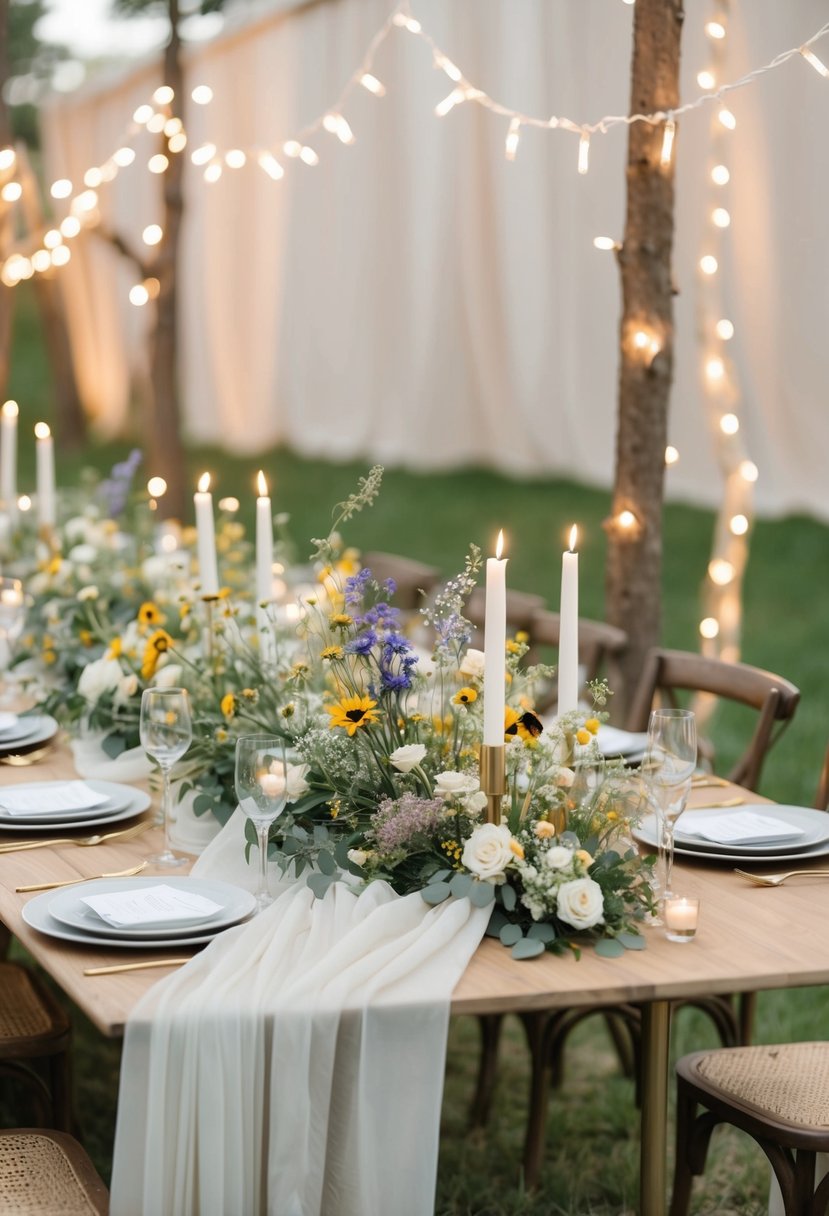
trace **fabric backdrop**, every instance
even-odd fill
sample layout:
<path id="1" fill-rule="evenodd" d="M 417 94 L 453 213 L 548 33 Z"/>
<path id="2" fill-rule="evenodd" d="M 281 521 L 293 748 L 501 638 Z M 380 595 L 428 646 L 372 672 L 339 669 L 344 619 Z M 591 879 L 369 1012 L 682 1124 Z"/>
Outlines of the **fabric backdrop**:
<path id="1" fill-rule="evenodd" d="M 182 273 L 183 383 L 186 424 L 191 438 L 251 453 L 280 441 L 309 456 L 368 457 L 427 470 L 478 461 L 517 474 L 561 474 L 605 486 L 613 475 L 619 294 L 615 259 L 592 248 L 593 236 L 623 232 L 625 129 L 592 139 L 589 174 L 576 174 L 577 137 L 560 132 L 524 131 L 515 162 L 504 160 L 505 121 L 467 103 L 440 121 L 432 112 L 451 87 L 422 42 L 397 30 L 379 51 L 374 70 L 389 90 L 380 100 L 358 89 L 344 110 L 358 141 L 349 149 L 324 132 L 312 140 L 322 159 L 316 169 L 288 161 L 285 179 L 275 184 L 253 163 L 209 186 L 189 167 Z M 730 227 L 721 286 L 737 334 L 730 346 L 743 389 L 739 410 L 750 454 L 761 470 L 756 502 L 767 513 L 801 508 L 829 519 L 829 482 L 823 468 L 829 444 L 825 199 L 829 178 L 829 87 L 799 58 L 729 100 L 739 124 L 728 145 Z M 204 81 L 215 90 L 211 106 L 189 108 L 190 149 L 202 144 L 276 147 L 333 104 L 391 7 L 391 0 L 342 0 L 294 5 L 239 5 L 222 39 L 188 51 L 187 88 Z M 470 79 L 507 104 L 536 115 L 563 114 L 583 122 L 628 109 L 632 7 L 610 0 L 414 0 L 413 11 Z M 668 473 L 668 495 L 715 504 L 722 493 L 716 453 L 701 392 L 697 263 L 708 227 L 709 109 L 683 120 L 678 138 L 677 357 L 670 432 L 682 458 Z M 61 272 L 83 398 L 106 433 L 123 424 L 133 383 L 145 375 L 147 311 L 126 302 L 136 272 L 88 233 L 75 242 L 72 262 Z M 44 114 L 48 172 L 75 180 L 118 147 L 132 111 L 161 80 L 154 63 L 61 101 Z M 730 22 L 728 80 L 808 38 L 826 18 L 825 0 L 734 0 Z M 137 244 L 144 226 L 160 219 L 159 180 L 141 167 L 156 145 L 143 134 L 137 163 L 100 191 L 105 221 Z M 683 48 L 683 98 L 697 96 L 696 72 L 708 64 L 702 3 L 687 12 Z"/>

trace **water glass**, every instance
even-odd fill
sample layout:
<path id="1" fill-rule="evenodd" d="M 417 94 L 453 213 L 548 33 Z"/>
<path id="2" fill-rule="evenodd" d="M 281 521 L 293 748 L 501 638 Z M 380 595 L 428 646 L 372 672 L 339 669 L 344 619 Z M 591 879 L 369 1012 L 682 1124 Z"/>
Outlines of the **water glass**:
<path id="1" fill-rule="evenodd" d="M 650 800 L 656 811 L 659 825 L 660 843 L 661 895 L 664 900 L 670 898 L 674 852 L 674 833 L 676 821 L 684 810 L 697 762 L 697 741 L 695 715 L 691 710 L 669 708 L 653 710 L 649 719 L 648 742 L 642 769 Z"/>
<path id="2" fill-rule="evenodd" d="M 192 718 L 188 693 L 182 688 L 145 689 L 142 695 L 140 718 L 140 738 L 143 749 L 158 765 L 162 774 L 162 793 L 161 806 L 164 831 L 164 850 L 148 859 L 149 863 L 168 867 L 184 865 L 187 860 L 172 853 L 170 834 L 173 817 L 170 777 L 173 766 L 187 752 L 192 740 Z"/>
<path id="3" fill-rule="evenodd" d="M 270 827 L 285 809 L 287 802 L 285 767 L 283 762 L 284 740 L 273 735 L 245 735 L 238 737 L 236 745 L 235 787 L 241 809 L 255 826 L 259 851 L 259 866 L 256 899 L 260 911 L 272 902 L 268 884 L 268 844 Z"/>

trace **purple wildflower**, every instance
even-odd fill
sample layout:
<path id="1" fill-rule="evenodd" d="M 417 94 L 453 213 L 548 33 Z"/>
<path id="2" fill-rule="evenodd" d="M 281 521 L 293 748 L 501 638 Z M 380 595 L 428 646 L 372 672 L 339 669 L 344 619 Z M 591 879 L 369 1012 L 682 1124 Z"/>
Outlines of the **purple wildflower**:
<path id="1" fill-rule="evenodd" d="M 418 842 L 418 838 L 429 838 L 435 833 L 443 817 L 443 800 L 421 798 L 412 793 L 405 793 L 398 800 L 384 799 L 371 819 L 372 833 L 379 852 L 383 854 L 390 854 Z"/>
<path id="2" fill-rule="evenodd" d="M 369 654 L 377 642 L 377 635 L 372 629 L 367 629 L 348 642 L 345 648 L 348 653 L 363 655 Z"/>
<path id="3" fill-rule="evenodd" d="M 143 458 L 141 451 L 136 448 L 131 451 L 129 455 L 124 461 L 118 462 L 113 466 L 109 477 L 100 483 L 99 490 L 104 500 L 106 512 L 109 518 L 115 518 L 123 512 L 126 506 L 133 477 Z"/>

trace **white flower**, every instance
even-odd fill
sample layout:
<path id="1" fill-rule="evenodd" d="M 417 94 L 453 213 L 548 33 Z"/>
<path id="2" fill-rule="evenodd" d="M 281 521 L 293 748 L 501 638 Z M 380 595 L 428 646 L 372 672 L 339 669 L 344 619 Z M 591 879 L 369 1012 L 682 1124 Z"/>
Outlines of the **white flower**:
<path id="1" fill-rule="evenodd" d="M 182 669 L 180 665 L 173 663 L 168 663 L 157 669 L 153 682 L 154 687 L 161 688 L 170 688 L 181 686 Z"/>
<path id="2" fill-rule="evenodd" d="M 556 783 L 559 787 L 568 788 L 573 785 L 575 778 L 575 774 L 573 770 L 566 767 L 560 767 L 556 775 Z"/>
<path id="3" fill-rule="evenodd" d="M 573 851 L 567 847 L 561 846 L 553 846 L 548 850 L 544 856 L 545 863 L 549 868 L 556 869 L 563 869 L 569 866 L 573 860 Z"/>
<path id="4" fill-rule="evenodd" d="M 359 849 L 349 849 L 347 855 L 349 861 L 360 867 L 364 866 L 367 860 L 368 856 L 366 851 Z"/>
<path id="5" fill-rule="evenodd" d="M 477 778 L 468 774 L 449 770 L 437 774 L 435 778 L 434 792 L 436 797 L 440 797 L 446 800 L 465 797 L 476 792 L 480 786 Z"/>
<path id="6" fill-rule="evenodd" d="M 485 808 L 487 804 L 487 796 L 485 792 L 480 789 L 469 795 L 464 799 L 464 808 L 468 814 L 475 815 Z"/>
<path id="7" fill-rule="evenodd" d="M 105 693 L 117 689 L 123 676 L 123 672 L 117 660 L 104 657 L 94 661 L 87 665 L 81 674 L 78 684 L 78 690 L 87 700 L 96 701 Z"/>
<path id="8" fill-rule="evenodd" d="M 97 587 L 93 585 L 88 585 L 81 588 L 77 594 L 77 600 L 81 602 L 96 600 L 99 596 L 99 592 Z"/>
<path id="9" fill-rule="evenodd" d="M 74 546 L 69 552 L 69 559 L 78 564 L 90 564 L 94 562 L 97 556 L 97 549 L 91 544 L 84 543 Z"/>
<path id="10" fill-rule="evenodd" d="M 287 767 L 281 760 L 272 760 L 270 767 L 271 774 L 279 778 L 283 785 L 284 791 L 289 801 L 294 802 L 308 792 L 309 788 L 306 778 L 310 766 L 306 764 L 297 765 L 288 763 Z"/>
<path id="11" fill-rule="evenodd" d="M 592 879 L 586 877 L 563 883 L 557 891 L 557 915 L 563 921 L 578 930 L 587 929 L 603 922 L 603 897 L 601 887 Z"/>
<path id="12" fill-rule="evenodd" d="M 138 689 L 138 678 L 135 673 L 131 673 L 123 677 L 119 682 L 116 693 L 115 699 L 120 702 L 128 701 L 131 697 L 135 695 Z"/>
<path id="13" fill-rule="evenodd" d="M 485 659 L 484 652 L 474 648 L 468 648 L 458 670 L 460 674 L 472 678 L 482 678 L 484 674 L 484 669 Z"/>
<path id="14" fill-rule="evenodd" d="M 426 755 L 426 746 L 422 744 L 411 744 L 398 747 L 389 757 L 389 761 L 400 773 L 407 773 L 420 764 Z"/>
<path id="15" fill-rule="evenodd" d="M 487 823 L 477 827 L 465 843 L 461 861 L 465 868 L 475 874 L 479 879 L 493 883 L 503 881 L 505 869 L 516 859 L 511 847 L 512 836 L 508 826 Z"/>

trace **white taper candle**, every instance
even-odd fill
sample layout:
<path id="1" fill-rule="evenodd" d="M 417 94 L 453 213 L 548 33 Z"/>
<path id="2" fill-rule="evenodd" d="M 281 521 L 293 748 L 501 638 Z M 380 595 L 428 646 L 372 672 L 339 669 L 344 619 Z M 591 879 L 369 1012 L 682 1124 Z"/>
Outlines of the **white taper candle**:
<path id="1" fill-rule="evenodd" d="M 490 746 L 503 746 L 504 738 L 506 619 L 506 569 L 507 559 L 501 559 L 503 544 L 503 532 L 499 532 L 495 558 L 487 558 L 486 570 L 485 628 L 484 647 L 485 658 L 484 671 L 484 711 L 483 744 Z"/>
<path id="2" fill-rule="evenodd" d="M 198 483 L 198 489 L 194 496 L 197 533 L 197 547 L 199 574 L 202 595 L 217 595 L 219 590 L 212 495 L 209 491 L 210 477 L 209 473 L 204 473 Z"/>
<path id="3" fill-rule="evenodd" d="M 578 554 L 575 550 L 577 539 L 577 530 L 574 524 L 570 534 L 570 549 L 562 554 L 562 566 L 558 668 L 558 714 L 562 715 L 576 709 L 578 704 Z"/>

